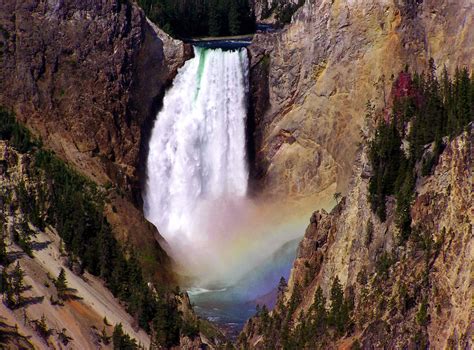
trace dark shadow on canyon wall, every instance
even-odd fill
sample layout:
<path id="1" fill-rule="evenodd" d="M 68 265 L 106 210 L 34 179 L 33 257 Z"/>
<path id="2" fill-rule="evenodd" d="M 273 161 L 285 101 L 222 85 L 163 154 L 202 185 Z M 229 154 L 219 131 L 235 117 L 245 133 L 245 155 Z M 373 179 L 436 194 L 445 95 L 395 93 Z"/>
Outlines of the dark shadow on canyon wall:
<path id="1" fill-rule="evenodd" d="M 266 165 L 259 152 L 263 141 L 263 117 L 269 106 L 269 79 L 270 57 L 264 54 L 256 64 L 251 63 L 249 81 L 249 108 L 247 122 L 248 163 L 249 165 L 249 194 L 252 196 L 261 192 L 262 184 L 265 174 Z"/>

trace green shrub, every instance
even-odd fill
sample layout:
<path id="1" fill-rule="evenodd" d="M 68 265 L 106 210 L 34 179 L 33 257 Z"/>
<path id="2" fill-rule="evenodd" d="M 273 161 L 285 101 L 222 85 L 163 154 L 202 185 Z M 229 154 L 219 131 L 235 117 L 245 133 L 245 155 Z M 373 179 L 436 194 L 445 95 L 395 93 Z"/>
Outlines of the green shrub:
<path id="1" fill-rule="evenodd" d="M 5 108 L 0 108 L 0 139 L 9 141 L 10 145 L 22 153 L 30 151 L 37 144 L 32 141 L 31 132 L 23 126 L 17 122 L 13 114 L 4 109 Z"/>
<path id="2" fill-rule="evenodd" d="M 389 272 L 390 268 L 393 264 L 395 262 L 393 257 L 387 252 L 383 252 L 379 258 L 378 259 L 376 265 L 376 273 L 384 279 L 387 279 L 389 276 Z"/>
<path id="3" fill-rule="evenodd" d="M 429 320 L 428 307 L 427 299 L 425 298 L 420 305 L 419 310 L 416 315 L 416 319 L 418 324 L 421 326 L 425 326 L 427 325 Z"/>

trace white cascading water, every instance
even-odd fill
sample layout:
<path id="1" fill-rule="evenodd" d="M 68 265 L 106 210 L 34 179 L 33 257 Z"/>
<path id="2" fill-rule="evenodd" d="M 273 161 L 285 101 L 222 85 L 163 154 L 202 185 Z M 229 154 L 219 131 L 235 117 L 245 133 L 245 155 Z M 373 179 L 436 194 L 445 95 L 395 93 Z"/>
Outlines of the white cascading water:
<path id="1" fill-rule="evenodd" d="M 229 325 L 243 324 L 255 311 L 249 302 L 262 295 L 268 295 L 283 274 L 287 277 L 296 251 L 296 246 L 307 224 L 307 219 L 315 208 L 314 204 L 300 206 L 284 201 L 261 198 L 246 198 L 248 175 L 246 152 L 246 117 L 248 85 L 248 60 L 246 50 L 229 51 L 194 48 L 195 57 L 186 62 L 179 71 L 171 87 L 166 94 L 152 131 L 147 162 L 147 181 L 144 196 L 145 217 L 157 227 L 168 243 L 170 253 L 183 268 L 182 274 L 194 277 L 189 294 L 202 316 L 221 320 Z"/>
<path id="2" fill-rule="evenodd" d="M 146 218 L 155 225 L 172 247 L 177 241 L 182 245 L 209 240 L 207 233 L 208 227 L 202 225 L 206 212 L 226 205 L 227 199 L 245 197 L 247 189 L 248 175 L 246 155 L 246 137 L 245 132 L 248 83 L 248 61 L 246 49 L 231 51 L 215 50 L 195 47 L 194 51 L 195 57 L 187 61 L 179 71 L 171 87 L 164 98 L 163 107 L 159 113 L 152 131 L 147 164 L 147 181 L 144 199 L 144 207 Z"/>

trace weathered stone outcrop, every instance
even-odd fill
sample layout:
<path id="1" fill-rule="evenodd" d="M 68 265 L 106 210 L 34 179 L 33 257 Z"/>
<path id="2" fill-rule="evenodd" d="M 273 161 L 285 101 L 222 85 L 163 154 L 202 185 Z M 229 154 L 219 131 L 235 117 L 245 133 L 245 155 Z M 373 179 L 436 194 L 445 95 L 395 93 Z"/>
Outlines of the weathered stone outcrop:
<path id="1" fill-rule="evenodd" d="M 255 116 L 253 173 L 257 179 L 259 189 L 263 187 L 267 193 L 288 196 L 310 196 L 336 182 L 339 191 L 346 192 L 351 175 L 367 101 L 375 96 L 384 96 L 384 91 L 390 87 L 392 74 L 396 76 L 406 63 L 419 72 L 426 69 L 429 58 L 433 57 L 437 68 L 446 65 L 451 74 L 457 65 L 474 68 L 474 24 L 474 5 L 471 0 L 450 1 L 446 0 L 405 1 L 399 0 L 349 1 L 308 0 L 293 16 L 292 23 L 276 33 L 258 33 L 249 48 L 251 59 L 251 103 Z M 386 102 L 382 97 L 371 101 L 379 109 L 383 108 Z"/>
<path id="2" fill-rule="evenodd" d="M 411 209 L 413 236 L 405 246 L 398 245 L 399 232 L 395 224 L 394 199 L 389 199 L 387 220 L 383 223 L 373 214 L 367 201 L 370 168 L 364 151 L 359 153 L 348 195 L 330 213 L 319 211 L 314 213 L 299 248 L 297 257 L 294 263 L 286 294 L 280 296 L 281 300 L 290 300 L 296 288 L 301 290 L 301 298 L 294 313 L 290 317 L 293 327 L 298 326 L 300 311 L 307 313 L 313 303 L 316 289 L 321 287 L 326 298 L 329 299 L 332 282 L 337 275 L 347 295 L 354 302 L 353 325 L 344 335 L 321 337 L 313 347 L 326 349 L 347 348 L 356 342 L 364 349 L 409 349 L 430 347 L 434 349 L 457 348 L 463 349 L 472 347 L 473 322 L 474 314 L 470 307 L 473 297 L 471 264 L 474 258 L 474 243 L 472 232 L 472 123 L 470 130 L 449 142 L 442 154 L 433 175 L 419 179 L 416 188 L 417 196 Z M 262 348 L 261 319 L 254 318 L 246 327 L 241 338 L 253 348 Z"/>
<path id="3" fill-rule="evenodd" d="M 99 183 L 109 182 L 116 184 L 129 193 L 134 192 L 139 202 L 139 161 L 146 153 L 147 136 L 164 89 L 190 52 L 182 42 L 174 40 L 147 20 L 142 10 L 131 2 L 118 0 L 88 1 L 48 1 L 29 0 L 25 1 L 3 1 L 0 6 L 0 104 L 14 111 L 18 119 L 40 136 L 45 144 L 82 172 Z"/>
<path id="4" fill-rule="evenodd" d="M 252 0 L 252 6 L 254 11 L 255 17 L 257 22 L 264 23 L 274 24 L 276 20 L 275 17 L 275 10 L 277 5 L 282 6 L 288 4 L 296 4 L 300 0 Z"/>

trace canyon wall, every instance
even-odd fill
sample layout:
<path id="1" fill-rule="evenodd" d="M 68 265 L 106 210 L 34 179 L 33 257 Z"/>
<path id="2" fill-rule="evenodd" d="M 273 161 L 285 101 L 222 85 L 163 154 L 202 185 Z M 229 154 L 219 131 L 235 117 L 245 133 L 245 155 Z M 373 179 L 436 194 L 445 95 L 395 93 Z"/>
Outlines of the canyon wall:
<path id="1" fill-rule="evenodd" d="M 473 296 L 471 267 L 474 256 L 472 233 L 472 135 L 473 127 L 472 122 L 468 131 L 448 142 L 432 175 L 418 179 L 416 187 L 417 197 L 411 208 L 413 238 L 404 246 L 398 246 L 399 233 L 395 221 L 394 197 L 389 200 L 387 221 L 383 222 L 373 213 L 367 200 L 369 179 L 371 171 L 366 152 L 359 150 L 347 196 L 329 213 L 320 210 L 314 213 L 300 245 L 287 287 L 280 292 L 280 303 L 295 303 L 293 311 L 288 314 L 290 327 L 295 328 L 304 321 L 308 323 L 314 310 L 316 290 L 320 287 L 326 300 L 330 300 L 333 281 L 337 276 L 353 309 L 352 322 L 347 331 L 341 334 L 321 334 L 312 348 L 331 349 L 351 348 L 376 349 L 426 348 L 441 349 L 467 349 L 472 347 L 473 322 L 474 313 L 470 307 Z M 248 322 L 241 337 L 241 343 L 256 349 L 263 348 L 275 330 L 275 321 L 265 324 L 263 318 L 255 317 Z M 285 315 L 287 309 L 278 305 L 273 314 Z M 283 333 L 279 331 L 275 337 L 282 341 Z"/>
<path id="2" fill-rule="evenodd" d="M 148 133 L 165 88 L 175 75 L 177 69 L 191 53 L 182 42 L 174 40 L 147 20 L 142 10 L 132 2 L 116 0 L 90 1 L 50 1 L 28 0 L 24 1 L 3 1 L 0 5 L 0 104 L 14 111 L 18 119 L 29 127 L 44 143 L 86 175 L 99 183 L 109 182 L 134 195 L 140 202 L 139 177 L 139 160 L 145 156 Z"/>
<path id="3" fill-rule="evenodd" d="M 275 33 L 258 33 L 249 48 L 251 59 L 252 122 L 251 133 L 253 142 L 251 156 L 254 187 L 269 194 L 296 197 L 311 196 L 335 183 L 340 192 L 347 192 L 368 99 L 380 110 L 387 104 L 383 97 L 374 99 L 374 96 L 384 96 L 392 83 L 392 77 L 407 65 L 420 72 L 427 69 L 428 59 L 432 57 L 440 72 L 444 65 L 452 74 L 456 66 L 474 68 L 474 31 L 470 30 L 474 25 L 474 5 L 472 1 L 427 0 L 423 1 L 381 0 L 358 1 L 340 0 L 308 0 L 294 15 L 291 23 Z"/>
<path id="4" fill-rule="evenodd" d="M 171 280 L 170 261 L 157 242 L 164 243 L 155 227 L 146 221 L 141 210 L 140 165 L 144 164 L 151 127 L 166 87 L 174 77 L 177 70 L 192 53 L 184 43 L 173 39 L 147 20 L 142 10 L 132 2 L 117 0 L 89 1 L 50 1 L 28 0 L 24 1 L 4 1 L 0 3 L 0 105 L 14 112 L 18 120 L 23 123 L 50 149 L 84 175 L 100 185 L 111 188 L 110 205 L 106 206 L 105 213 L 119 241 L 129 243 L 143 253 L 140 258 L 147 276 L 156 281 Z"/>
<path id="5" fill-rule="evenodd" d="M 308 0 L 294 15 L 290 24 L 273 33 L 257 33 L 249 48 L 251 59 L 251 167 L 254 191 L 274 196 L 298 198 L 312 196 L 336 183 L 337 191 L 348 195 L 330 213 L 319 211 L 314 213 L 299 248 L 288 285 L 281 284 L 276 308 L 270 313 L 261 310 L 247 324 L 239 339 L 239 346 L 260 349 L 279 347 L 303 339 L 310 340 L 310 348 L 330 349 L 427 348 L 471 348 L 473 311 L 466 307 L 472 300 L 471 262 L 473 258 L 471 194 L 472 157 L 472 124 L 466 133 L 449 142 L 433 175 L 420 179 L 416 187 L 417 197 L 411 209 L 414 238 L 405 246 L 399 246 L 399 233 L 395 220 L 395 198 L 388 199 L 388 218 L 383 224 L 373 213 L 367 200 L 371 171 L 362 139 L 367 133 L 367 103 L 371 103 L 377 116 L 388 116 L 392 107 L 389 94 L 395 78 L 407 65 L 416 72 L 427 71 L 432 57 L 438 74 L 445 68 L 452 76 L 457 67 L 467 67 L 472 73 L 474 65 L 474 2 L 467 0 L 455 1 L 342 1 Z M 315 294 L 320 286 L 325 299 L 330 300 L 335 276 L 339 280 L 353 310 L 351 325 L 341 334 L 331 328 L 325 333 L 314 328 Z M 296 343 L 296 348 L 307 348 L 308 343 Z"/>

